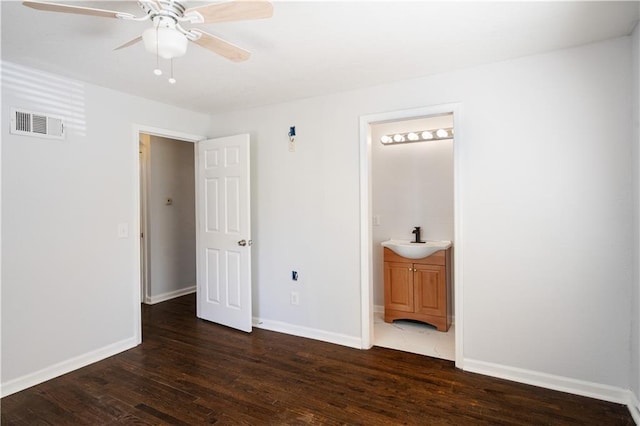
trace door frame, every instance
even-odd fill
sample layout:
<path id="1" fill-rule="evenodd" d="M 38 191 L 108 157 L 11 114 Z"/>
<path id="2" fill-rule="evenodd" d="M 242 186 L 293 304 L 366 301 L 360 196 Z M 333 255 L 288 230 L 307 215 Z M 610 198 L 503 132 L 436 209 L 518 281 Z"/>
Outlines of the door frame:
<path id="1" fill-rule="evenodd" d="M 138 344 L 142 343 L 142 337 L 141 304 L 142 303 L 140 291 L 141 285 L 141 246 L 139 237 L 141 232 L 141 180 L 140 155 L 139 151 L 140 143 L 140 133 L 149 134 L 147 135 L 169 138 L 194 143 L 208 138 L 205 136 L 139 124 L 132 124 L 132 154 L 133 168 L 134 172 L 132 178 L 134 213 L 131 229 L 131 235 L 135 236 L 134 241 L 134 262 L 132 286 L 135 318 L 133 333 Z M 144 250 L 148 254 L 148 243 Z M 145 239 L 145 244 L 148 240 L 149 239 Z M 147 230 L 144 230 L 146 236 Z"/>
<path id="2" fill-rule="evenodd" d="M 463 148 L 462 103 L 450 103 L 410 109 L 386 112 L 360 116 L 360 205 L 361 301 L 361 342 L 363 350 L 371 348 L 374 340 L 373 331 L 373 270 L 372 253 L 373 249 L 372 198 L 372 154 L 371 125 L 379 122 L 399 121 L 435 115 L 454 113 L 453 167 L 454 171 L 454 222 L 453 255 L 455 288 L 454 293 L 455 319 L 455 366 L 463 370 L 464 353 L 463 348 L 463 257 L 464 249 L 463 240 L 462 199 L 463 189 L 462 158 Z"/>
<path id="3" fill-rule="evenodd" d="M 150 160 L 149 156 L 150 148 L 150 136 L 142 131 L 139 135 L 140 155 L 140 235 L 145 235 L 141 239 L 141 302 L 146 303 L 149 287 L 149 272 L 150 267 L 149 260 L 150 247 L 148 243 L 148 232 L 149 212 L 148 207 L 149 173 Z"/>

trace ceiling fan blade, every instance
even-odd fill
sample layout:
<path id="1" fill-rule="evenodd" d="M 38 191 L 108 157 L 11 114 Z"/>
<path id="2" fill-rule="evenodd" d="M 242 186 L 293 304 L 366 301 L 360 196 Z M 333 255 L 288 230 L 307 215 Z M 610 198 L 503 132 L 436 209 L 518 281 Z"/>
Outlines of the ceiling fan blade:
<path id="1" fill-rule="evenodd" d="M 247 60 L 250 56 L 251 53 L 237 46 L 223 40 L 215 36 L 198 29 L 192 29 L 191 32 L 199 34 L 199 38 L 192 41 L 195 43 L 234 62 L 239 62 Z"/>
<path id="2" fill-rule="evenodd" d="M 225 2 L 190 8 L 185 11 L 185 17 L 192 15 L 200 15 L 202 19 L 194 20 L 193 23 L 211 23 L 268 18 L 273 15 L 273 6 L 271 2 L 267 0 L 231 0 Z"/>
<path id="3" fill-rule="evenodd" d="M 114 49 L 114 50 L 118 50 L 126 48 L 139 42 L 142 41 L 142 36 L 139 36 L 135 38 L 115 48 Z"/>
<path id="4" fill-rule="evenodd" d="M 108 10 L 83 7 L 66 5 L 63 4 L 47 3 L 32 1 L 24 1 L 23 5 L 37 10 L 57 12 L 95 16 L 113 18 L 126 18 L 135 17 L 131 14 Z"/>

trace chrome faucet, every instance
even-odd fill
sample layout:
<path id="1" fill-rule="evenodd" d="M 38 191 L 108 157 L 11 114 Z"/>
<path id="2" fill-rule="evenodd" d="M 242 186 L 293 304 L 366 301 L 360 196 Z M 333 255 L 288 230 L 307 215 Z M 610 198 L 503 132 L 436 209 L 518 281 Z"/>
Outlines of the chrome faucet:
<path id="1" fill-rule="evenodd" d="M 421 236 L 421 230 L 419 226 L 415 227 L 414 226 L 414 230 L 412 232 L 414 235 L 415 233 L 415 241 L 412 242 L 416 243 L 420 243 L 422 242 L 421 239 L 420 234 Z"/>

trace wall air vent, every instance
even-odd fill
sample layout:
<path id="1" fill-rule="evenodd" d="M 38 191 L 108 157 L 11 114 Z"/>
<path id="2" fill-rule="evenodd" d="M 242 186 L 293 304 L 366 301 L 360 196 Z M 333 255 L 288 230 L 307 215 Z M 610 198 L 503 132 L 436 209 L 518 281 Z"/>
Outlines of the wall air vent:
<path id="1" fill-rule="evenodd" d="M 13 108 L 11 110 L 11 133 L 14 134 L 57 139 L 64 139 L 65 135 L 64 123 L 61 117 L 26 111 Z"/>

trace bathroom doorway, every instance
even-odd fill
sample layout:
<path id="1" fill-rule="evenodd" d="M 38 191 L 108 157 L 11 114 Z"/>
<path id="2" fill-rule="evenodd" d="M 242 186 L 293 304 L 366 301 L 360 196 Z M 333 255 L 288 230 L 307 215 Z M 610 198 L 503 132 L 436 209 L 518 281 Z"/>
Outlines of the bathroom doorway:
<path id="1" fill-rule="evenodd" d="M 421 240 L 438 241 L 454 241 L 453 204 L 453 136 L 453 113 L 439 115 L 371 124 L 372 148 L 372 225 L 374 324 L 374 345 L 453 361 L 455 357 L 455 322 L 445 331 L 438 331 L 433 324 L 406 319 L 385 322 L 384 315 L 385 296 L 384 287 L 384 262 L 382 242 L 390 239 L 399 240 L 414 240 L 413 229 L 420 226 Z M 448 314 L 453 317 L 452 291 L 447 296 Z M 448 285 L 453 291 L 453 277 L 451 273 Z"/>
<path id="2" fill-rule="evenodd" d="M 457 366 L 461 367 L 461 319 L 461 287 L 456 263 L 461 258 L 456 249 L 461 242 L 459 208 L 456 199 L 459 170 L 456 166 L 459 150 L 457 132 L 460 128 L 456 113 L 457 105 L 442 106 L 361 117 L 361 131 L 366 135 L 361 146 L 362 161 L 361 188 L 362 201 L 363 303 L 363 347 L 380 346 L 455 361 Z M 384 319 L 384 262 L 382 242 L 390 239 L 413 240 L 412 230 L 417 226 L 421 227 L 422 240 L 452 241 L 450 260 L 449 291 L 447 298 L 448 310 L 452 318 L 451 326 L 446 330 L 438 331 L 434 325 L 409 319 L 398 319 L 387 323 Z"/>

